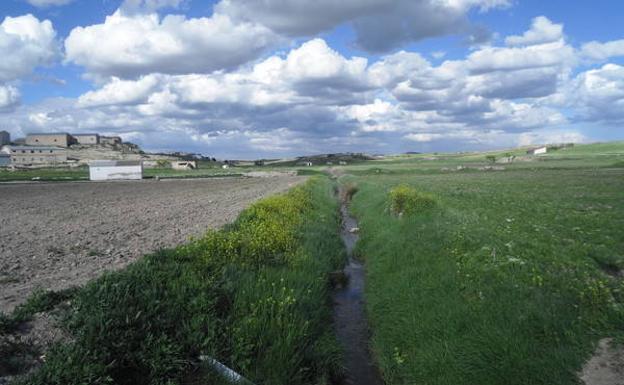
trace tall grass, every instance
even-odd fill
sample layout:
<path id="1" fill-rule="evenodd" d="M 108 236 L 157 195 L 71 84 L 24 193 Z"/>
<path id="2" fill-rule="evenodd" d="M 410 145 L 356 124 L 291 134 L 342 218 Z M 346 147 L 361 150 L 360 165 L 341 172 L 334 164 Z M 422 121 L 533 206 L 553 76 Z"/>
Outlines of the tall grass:
<path id="1" fill-rule="evenodd" d="M 332 185 L 327 178 L 315 178 L 285 194 L 261 200 L 243 212 L 235 223 L 220 231 L 211 231 L 204 237 L 173 250 L 165 250 L 146 257 L 121 271 L 106 274 L 79 291 L 73 300 L 64 324 L 74 339 L 51 349 L 41 370 L 17 382 L 24 384 L 177 384 L 193 380 L 202 383 L 224 383 L 211 371 L 196 372 L 200 355 L 207 355 L 231 367 L 258 384 L 320 384 L 329 382 L 340 371 L 340 352 L 331 331 L 328 274 L 342 264 L 345 255 L 338 235 L 339 221 Z"/>
<path id="2" fill-rule="evenodd" d="M 624 336 L 624 284 L 621 279 L 610 275 L 609 270 L 624 268 L 624 195 L 624 173 L 607 169 L 588 172 L 583 170 L 555 171 L 421 175 L 417 176 L 384 174 L 350 178 L 361 188 L 353 199 L 352 208 L 360 220 L 360 240 L 357 253 L 366 259 L 368 279 L 366 291 L 368 312 L 373 331 L 373 346 L 387 384 L 469 385 L 522 384 L 577 384 L 577 372 L 591 352 L 593 344 L 601 336 Z M 403 183 L 440 197 L 438 208 L 421 214 L 398 218 L 386 209 L 390 186 Z"/>

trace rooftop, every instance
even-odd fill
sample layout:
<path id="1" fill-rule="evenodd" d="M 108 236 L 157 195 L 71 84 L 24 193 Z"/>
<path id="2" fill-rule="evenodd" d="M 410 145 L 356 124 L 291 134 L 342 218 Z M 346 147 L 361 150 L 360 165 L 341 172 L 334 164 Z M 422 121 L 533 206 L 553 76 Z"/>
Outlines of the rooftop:
<path id="1" fill-rule="evenodd" d="M 29 136 L 48 136 L 65 135 L 70 135 L 69 133 L 65 132 L 57 132 L 55 133 L 30 133 L 26 135 Z"/>

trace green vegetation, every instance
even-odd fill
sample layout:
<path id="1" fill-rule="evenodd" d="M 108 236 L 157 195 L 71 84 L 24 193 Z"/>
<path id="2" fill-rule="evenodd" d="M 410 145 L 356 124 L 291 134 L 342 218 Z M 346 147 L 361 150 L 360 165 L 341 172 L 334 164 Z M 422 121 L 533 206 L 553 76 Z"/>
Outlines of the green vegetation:
<path id="1" fill-rule="evenodd" d="M 459 385 L 464 384 L 578 384 L 577 372 L 593 351 L 593 344 L 601 337 L 624 337 L 624 282 L 618 274 L 624 267 L 624 169 L 612 166 L 622 161 L 624 143 L 562 148 L 545 160 L 508 165 L 504 171 L 469 169 L 448 171 L 441 168 L 459 164 L 486 164 L 483 154 L 470 161 L 464 156 L 435 160 L 422 160 L 428 156 L 404 157 L 377 163 L 377 168 L 350 167 L 351 174 L 340 178 L 341 183 L 357 183 L 359 190 L 354 196 L 351 208 L 360 221 L 360 238 L 356 253 L 365 259 L 367 266 L 367 308 L 373 333 L 372 345 L 387 384 Z M 418 210 L 418 215 L 395 216 L 392 211 L 403 211 L 406 203 L 422 193 L 435 197 L 435 210 Z M 568 150 L 576 159 L 560 156 Z M 395 207 L 388 211 L 388 201 Z"/>
<path id="2" fill-rule="evenodd" d="M 391 189 L 388 194 L 389 206 L 391 211 L 395 214 L 401 215 L 406 214 L 414 214 L 422 212 L 435 206 L 436 200 L 431 194 L 423 193 L 408 185 L 402 184 Z"/>
<path id="3" fill-rule="evenodd" d="M 88 180 L 88 168 L 84 167 L 74 168 L 75 169 L 63 168 L 48 168 L 25 170 L 18 170 L 12 171 L 0 168 L 0 182 L 13 181 L 28 181 L 32 180 L 47 181 L 61 181 L 84 180 Z"/>
<path id="4" fill-rule="evenodd" d="M 315 178 L 285 194 L 261 200 L 243 212 L 235 223 L 220 231 L 213 231 L 183 246 L 149 255 L 121 271 L 106 274 L 78 291 L 73 298 L 63 324 L 74 339 L 58 345 L 47 353 L 45 364 L 37 372 L 17 382 L 21 384 L 149 384 L 222 383 L 217 374 L 205 367 L 198 371 L 200 355 L 207 355 L 229 366 L 254 382 L 268 384 L 323 384 L 340 374 L 340 353 L 331 328 L 331 306 L 329 298 L 329 273 L 342 265 L 345 255 L 338 233 L 339 221 L 332 185 L 327 178 Z"/>

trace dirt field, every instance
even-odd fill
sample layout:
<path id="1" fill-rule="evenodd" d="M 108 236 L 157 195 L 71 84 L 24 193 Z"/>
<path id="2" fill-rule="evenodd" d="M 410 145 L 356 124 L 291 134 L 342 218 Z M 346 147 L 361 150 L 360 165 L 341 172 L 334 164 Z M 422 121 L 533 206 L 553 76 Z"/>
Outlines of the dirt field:
<path id="1" fill-rule="evenodd" d="M 126 182 L 33 184 L 0 184 L 0 311 L 7 312 L 26 299 L 36 287 L 56 290 L 82 284 L 106 270 L 118 269 L 141 256 L 162 247 L 171 247 L 201 234 L 208 228 L 218 227 L 235 219 L 240 211 L 257 199 L 285 190 L 305 179 L 301 177 L 284 176 L 268 178 L 238 178 Z"/>

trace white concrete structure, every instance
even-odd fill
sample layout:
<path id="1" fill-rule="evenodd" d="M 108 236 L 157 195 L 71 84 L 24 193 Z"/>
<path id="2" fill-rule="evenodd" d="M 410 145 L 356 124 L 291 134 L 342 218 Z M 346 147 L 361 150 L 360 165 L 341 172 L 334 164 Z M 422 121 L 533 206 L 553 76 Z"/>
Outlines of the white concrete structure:
<path id="1" fill-rule="evenodd" d="M 545 146 L 544 146 L 536 148 L 532 149 L 531 148 L 528 152 L 527 150 L 527 154 L 534 155 L 546 154 L 547 152 L 547 147 Z"/>
<path id="2" fill-rule="evenodd" d="M 141 161 L 121 161 L 100 160 L 96 161 L 91 161 L 89 164 L 90 180 L 94 181 L 113 180 L 138 180 L 142 179 L 143 173 L 143 167 Z"/>

